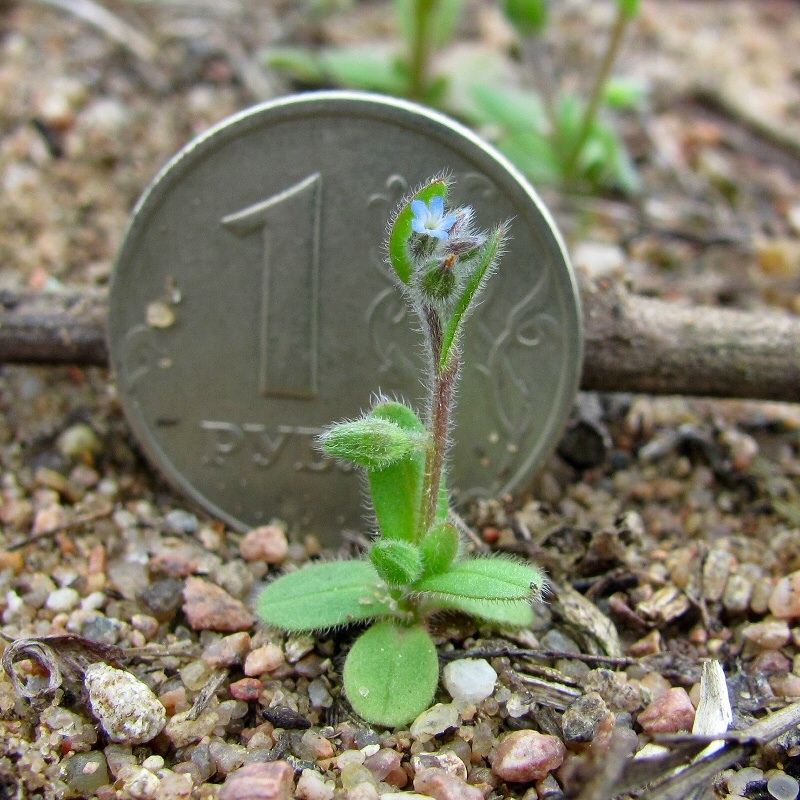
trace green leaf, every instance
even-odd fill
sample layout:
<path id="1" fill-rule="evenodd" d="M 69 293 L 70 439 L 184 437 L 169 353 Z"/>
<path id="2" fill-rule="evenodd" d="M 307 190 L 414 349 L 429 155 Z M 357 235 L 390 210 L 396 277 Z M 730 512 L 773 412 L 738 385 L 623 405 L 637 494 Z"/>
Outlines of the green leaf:
<path id="1" fill-rule="evenodd" d="M 516 133 L 500 140 L 497 144 L 499 148 L 534 183 L 557 184 L 563 180 L 563 171 L 560 159 L 548 138 L 533 131 Z"/>
<path id="2" fill-rule="evenodd" d="M 387 539 L 395 539 L 412 542 L 416 540 L 425 464 L 425 453 L 421 451 L 412 451 L 405 457 L 388 466 L 367 472 L 373 506 L 381 533 Z M 411 433 L 422 435 L 426 429 L 413 410 L 402 404 L 394 402 L 387 402 L 379 405 L 371 412 L 371 416 L 391 421 Z"/>
<path id="3" fill-rule="evenodd" d="M 629 20 L 635 18 L 638 12 L 640 4 L 640 0 L 618 0 L 618 6 L 623 16 Z"/>
<path id="4" fill-rule="evenodd" d="M 364 561 L 342 561 L 311 565 L 279 578 L 268 585 L 258 599 L 258 614 L 266 623 L 291 632 L 320 630 L 397 613 L 396 607 L 371 564 Z"/>
<path id="5" fill-rule="evenodd" d="M 504 9 L 507 17 L 522 34 L 540 34 L 544 29 L 547 22 L 547 0 L 506 0 Z"/>
<path id="6" fill-rule="evenodd" d="M 487 125 L 499 125 L 509 132 L 518 131 L 537 131 L 542 133 L 547 129 L 548 121 L 543 102 L 537 93 L 515 88 L 506 88 L 475 83 L 470 89 L 470 95 L 476 107 L 474 115 L 476 123 Z"/>
<path id="7" fill-rule="evenodd" d="M 608 107 L 618 110 L 633 110 L 641 108 L 648 94 L 646 85 L 641 81 L 635 78 L 625 77 L 613 77 L 608 80 L 603 88 L 603 103 Z"/>
<path id="8" fill-rule="evenodd" d="M 388 584 L 394 586 L 403 586 L 412 584 L 422 576 L 423 566 L 422 554 L 419 548 L 412 544 L 403 540 L 381 539 L 374 544 L 369 553 L 369 557 L 379 576 Z"/>
<path id="9" fill-rule="evenodd" d="M 479 557 L 456 562 L 444 573 L 424 577 L 414 585 L 414 591 L 426 594 L 433 594 L 449 602 L 456 598 L 465 598 L 488 601 L 511 601 L 526 600 L 540 592 L 545 580 L 539 571 L 528 565 L 508 559 L 500 558 Z"/>
<path id="10" fill-rule="evenodd" d="M 435 48 L 440 49 L 448 45 L 452 39 L 465 5 L 465 0 L 436 0 L 430 19 L 430 26 L 432 42 Z"/>
<path id="11" fill-rule="evenodd" d="M 318 55 L 304 48 L 296 47 L 273 47 L 264 51 L 262 56 L 265 64 L 270 67 L 287 73 L 295 79 L 307 84 L 320 84 L 325 82 L 325 73 Z"/>
<path id="12" fill-rule="evenodd" d="M 436 608 L 457 610 L 491 623 L 513 627 L 528 627 L 533 623 L 535 615 L 527 600 L 507 601 L 491 601 L 459 597 L 450 597 L 446 600 L 436 600 Z"/>
<path id="13" fill-rule="evenodd" d="M 578 163 L 580 173 L 596 186 L 621 190 L 629 194 L 635 193 L 640 187 L 639 175 L 624 144 L 610 126 L 598 122 L 592 128 Z"/>
<path id="14" fill-rule="evenodd" d="M 579 139 L 583 125 L 583 117 L 584 109 L 582 101 L 573 93 L 564 93 L 559 98 L 557 109 L 557 116 L 556 149 L 565 158 L 574 151 Z"/>
<path id="15" fill-rule="evenodd" d="M 355 642 L 346 659 L 343 676 L 345 692 L 354 710 L 367 722 L 388 727 L 395 727 L 409 723 L 428 707 L 433 699 L 438 682 L 438 661 L 435 646 L 426 630 L 420 625 L 405 627 L 389 621 L 374 624 Z"/>
<path id="16" fill-rule="evenodd" d="M 392 421 L 373 416 L 369 416 L 355 421 L 338 423 L 323 433 L 318 439 L 327 454 L 333 457 L 347 460 L 368 469 L 380 469 L 400 460 L 416 449 L 424 447 L 425 439 L 424 434 L 412 433 Z"/>
<path id="17" fill-rule="evenodd" d="M 389 257 L 397 275 L 404 284 L 410 285 L 414 266 L 412 257 L 409 251 L 408 243 L 412 233 L 412 226 L 413 214 L 410 203 L 414 200 L 421 200 L 429 204 L 434 197 L 441 197 L 446 200 L 448 189 L 448 183 L 443 179 L 435 179 L 426 184 L 414 194 L 406 199 L 391 224 L 388 245 Z"/>
<path id="18" fill-rule="evenodd" d="M 434 574 L 444 572 L 448 569 L 458 555 L 461 543 L 457 530 L 452 524 L 444 523 L 431 529 L 424 537 L 420 543 L 420 548 L 425 574 Z"/>
<path id="19" fill-rule="evenodd" d="M 329 82 L 351 88 L 402 96 L 407 93 L 407 80 L 397 68 L 396 60 L 391 53 L 365 49 L 356 48 L 352 49 L 326 49 L 320 57 L 322 68 Z"/>
<path id="20" fill-rule="evenodd" d="M 506 232 L 505 228 L 501 226 L 495 229 L 489 236 L 477 258 L 471 272 L 461 293 L 455 303 L 454 308 L 443 333 L 440 361 L 440 370 L 445 371 L 450 365 L 451 359 L 461 331 L 461 327 L 486 282 L 493 272 Z"/>

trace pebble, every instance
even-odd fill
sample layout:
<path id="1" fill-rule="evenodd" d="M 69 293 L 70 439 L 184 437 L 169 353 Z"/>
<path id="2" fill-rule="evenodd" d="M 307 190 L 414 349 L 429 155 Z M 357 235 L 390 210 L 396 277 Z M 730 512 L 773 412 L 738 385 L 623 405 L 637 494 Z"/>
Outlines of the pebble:
<path id="1" fill-rule="evenodd" d="M 214 667 L 230 667 L 240 665 L 248 653 L 250 645 L 250 635 L 246 632 L 239 632 L 223 637 L 206 647 L 202 655 L 202 659 Z"/>
<path id="2" fill-rule="evenodd" d="M 118 779 L 123 785 L 123 797 L 131 798 L 131 800 L 155 800 L 160 786 L 160 779 L 147 769 L 136 765 L 127 765 L 119 772 Z"/>
<path id="3" fill-rule="evenodd" d="M 777 800 L 795 800 L 800 792 L 800 785 L 797 780 L 793 777 L 784 773 L 780 773 L 770 777 L 767 783 L 767 791 Z"/>
<path id="4" fill-rule="evenodd" d="M 78 423 L 64 430 L 59 436 L 56 442 L 57 449 L 65 458 L 88 461 L 95 455 L 101 453 L 103 449 L 103 444 L 93 429 L 85 423 Z"/>
<path id="5" fill-rule="evenodd" d="M 247 561 L 264 561 L 271 565 L 278 565 L 284 562 L 287 555 L 289 546 L 287 538 L 283 530 L 278 525 L 267 525 L 255 528 L 249 531 L 242 540 L 240 544 L 240 555 Z"/>
<path id="6" fill-rule="evenodd" d="M 729 551 L 717 548 L 710 550 L 705 560 L 702 571 L 703 589 L 703 597 L 709 601 L 719 601 L 722 597 L 730 574 L 736 562 L 735 558 Z"/>
<path id="7" fill-rule="evenodd" d="M 296 787 L 294 796 L 298 800 L 333 800 L 335 789 L 335 784 L 331 781 L 326 781 L 316 770 L 310 769 L 304 769 L 301 774 Z"/>
<path id="8" fill-rule="evenodd" d="M 601 696 L 611 710 L 620 710 L 632 713 L 642 708 L 643 704 L 640 690 L 627 682 L 627 676 L 623 673 L 617 673 L 607 669 L 595 669 L 588 673 L 584 681 L 584 688 L 586 692 L 595 691 Z"/>
<path id="9" fill-rule="evenodd" d="M 442 771 L 462 781 L 466 781 L 467 777 L 467 768 L 464 762 L 455 752 L 444 750 L 434 753 L 420 753 L 411 757 L 411 765 L 415 772 L 431 768 L 435 768 L 438 771 Z"/>
<path id="10" fill-rule="evenodd" d="M 445 770 L 434 767 L 428 767 L 416 772 L 414 779 L 414 789 L 437 800 L 483 800 L 483 794 L 477 787 L 467 784 L 465 778 L 455 776 Z"/>
<path id="11" fill-rule="evenodd" d="M 234 772 L 229 775 L 219 791 L 217 800 L 292 800 L 293 793 L 294 769 L 285 761 L 279 760 L 274 762 L 249 764 Z"/>
<path id="12" fill-rule="evenodd" d="M 175 509 L 166 514 L 165 521 L 168 528 L 174 533 L 191 535 L 197 532 L 199 524 L 198 518 L 193 514 L 181 509 Z"/>
<path id="13" fill-rule="evenodd" d="M 229 688 L 231 695 L 234 699 L 250 702 L 257 700 L 259 697 L 263 688 L 261 681 L 256 678 L 246 677 L 230 684 Z"/>
<path id="14" fill-rule="evenodd" d="M 54 591 L 49 594 L 44 606 L 49 610 L 59 613 L 64 612 L 68 612 L 75 608 L 80 602 L 80 594 L 73 588 L 66 587 Z"/>
<path id="15" fill-rule="evenodd" d="M 410 734 L 416 739 L 433 737 L 459 725 L 459 713 L 457 707 L 453 704 L 444 704 L 438 703 L 419 715 L 410 726 Z"/>
<path id="16" fill-rule="evenodd" d="M 767 621 L 746 625 L 741 632 L 744 638 L 765 649 L 777 649 L 785 645 L 790 639 L 790 631 L 788 623 L 784 620 Z"/>
<path id="17" fill-rule="evenodd" d="M 94 795 L 97 789 L 110 783 L 110 779 L 105 754 L 101 751 L 92 751 L 87 753 L 77 753 L 65 761 L 63 766 L 65 775 L 65 780 L 70 789 L 77 795 L 86 797 Z"/>
<path id="18" fill-rule="evenodd" d="M 458 659 L 447 664 L 443 671 L 443 680 L 445 687 L 456 704 L 463 707 L 468 704 L 478 705 L 493 693 L 497 678 L 497 674 L 486 659 Z"/>
<path id="19" fill-rule="evenodd" d="M 210 735 L 219 723 L 219 716 L 213 709 L 207 709 L 194 720 L 188 718 L 190 711 L 179 712 L 172 716 L 167 723 L 164 730 L 165 734 L 170 740 L 175 748 L 185 747 L 200 740 L 204 737 Z"/>
<path id="20" fill-rule="evenodd" d="M 796 571 L 780 579 L 775 586 L 769 598 L 769 610 L 777 619 L 792 619 L 800 617 L 800 571 Z"/>
<path id="21" fill-rule="evenodd" d="M 763 770 L 753 767 L 745 767 L 729 776 L 726 781 L 728 790 L 731 794 L 746 795 L 748 784 L 757 783 L 764 781 L 764 774 Z"/>
<path id="22" fill-rule="evenodd" d="M 85 672 L 85 684 L 91 709 L 103 729 L 112 741 L 130 745 L 141 744 L 151 740 L 164 729 L 166 722 L 166 710 L 150 688 L 131 673 L 124 670 L 116 669 L 102 662 L 89 665 Z"/>
<path id="23" fill-rule="evenodd" d="M 186 581 L 183 594 L 184 598 L 183 610 L 193 630 L 214 630 L 224 632 L 233 632 L 246 630 L 252 626 L 255 620 L 250 610 L 241 602 L 235 599 L 217 585 L 198 577 L 190 576 Z"/>
<path id="24" fill-rule="evenodd" d="M 541 779 L 562 765 L 566 754 L 566 750 L 561 740 L 557 737 L 530 730 L 520 730 L 507 734 L 495 749 L 491 757 L 492 771 L 503 780 L 514 782 L 527 782 Z"/>
<path id="25" fill-rule="evenodd" d="M 796 697 L 800 696 L 800 677 L 791 673 L 785 673 L 771 676 L 769 680 L 769 684 L 775 695 L 779 697 Z"/>
<path id="26" fill-rule="evenodd" d="M 173 578 L 166 578 L 154 581 L 136 593 L 136 599 L 157 622 L 162 623 L 171 621 L 182 604 L 184 586 L 183 581 Z"/>
<path id="27" fill-rule="evenodd" d="M 284 663 L 284 655 L 282 649 L 278 646 L 272 643 L 268 643 L 251 651 L 247 656 L 244 663 L 244 674 L 249 677 L 257 677 L 275 669 Z"/>
<path id="28" fill-rule="evenodd" d="M 729 576 L 722 599 L 723 607 L 728 611 L 734 613 L 742 613 L 746 611 L 750 605 L 754 589 L 754 583 L 746 576 L 737 572 Z"/>
<path id="29" fill-rule="evenodd" d="M 387 748 L 381 748 L 374 754 L 366 758 L 363 765 L 370 770 L 378 781 L 383 781 L 388 775 L 399 768 L 401 763 L 401 755 L 397 751 Z"/>
<path id="30" fill-rule="evenodd" d="M 604 720 L 610 713 L 605 702 L 597 692 L 590 692 L 574 701 L 565 711 L 562 718 L 562 727 L 564 740 L 569 743 L 584 744 L 593 741 L 597 735 Z"/>
<path id="31" fill-rule="evenodd" d="M 676 733 L 680 731 L 691 731 L 695 716 L 695 709 L 688 694 L 684 688 L 679 687 L 671 689 L 651 702 L 638 716 L 637 720 L 641 727 L 649 734 L 664 733 Z"/>

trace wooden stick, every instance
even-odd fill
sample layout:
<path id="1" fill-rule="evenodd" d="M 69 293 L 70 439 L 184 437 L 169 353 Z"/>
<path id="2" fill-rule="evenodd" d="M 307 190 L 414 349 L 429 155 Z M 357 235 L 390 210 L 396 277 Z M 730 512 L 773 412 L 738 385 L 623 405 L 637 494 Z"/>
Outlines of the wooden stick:
<path id="1" fill-rule="evenodd" d="M 754 313 L 707 307 L 690 307 L 634 295 L 618 282 L 594 281 L 582 272 L 579 276 L 585 323 L 585 353 L 582 388 L 587 390 L 728 397 L 800 402 L 800 318 L 775 312 Z M 106 332 L 107 295 L 101 290 L 76 289 L 57 293 L 2 291 L 0 295 L 0 363 L 107 365 Z"/>

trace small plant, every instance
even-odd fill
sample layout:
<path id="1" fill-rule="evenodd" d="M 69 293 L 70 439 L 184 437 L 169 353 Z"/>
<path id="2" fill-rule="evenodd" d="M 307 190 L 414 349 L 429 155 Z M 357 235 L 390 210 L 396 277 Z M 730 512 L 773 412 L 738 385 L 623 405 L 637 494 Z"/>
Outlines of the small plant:
<path id="1" fill-rule="evenodd" d="M 639 0 L 616 0 L 617 13 L 608 44 L 586 103 L 576 93 L 560 90 L 553 85 L 551 66 L 543 61 L 537 65 L 537 78 L 544 84 L 539 91 L 512 89 L 483 85 L 473 87 L 472 97 L 475 104 L 472 122 L 496 130 L 494 141 L 522 171 L 535 182 L 599 189 L 608 188 L 631 192 L 638 188 L 638 176 L 625 146 L 611 125 L 598 118 L 602 108 L 629 109 L 641 104 L 644 94 L 641 86 L 631 81 L 612 77 L 612 71 L 628 27 L 638 12 Z M 548 16 L 548 0 L 505 0 L 505 13 L 524 41 L 532 41 L 532 52 L 541 55 Z"/>
<path id="2" fill-rule="evenodd" d="M 344 690 L 355 711 L 370 723 L 393 727 L 408 723 L 431 704 L 438 682 L 438 658 L 425 623 L 435 611 L 458 610 L 498 625 L 523 626 L 533 621 L 530 600 L 542 590 L 543 576 L 529 565 L 502 557 L 468 557 L 456 526 L 451 521 L 444 475 L 454 396 L 462 358 L 461 339 L 464 323 L 498 264 L 507 234 L 506 224 L 484 233 L 475 232 L 471 207 L 446 208 L 449 181 L 437 176 L 401 202 L 388 227 L 387 257 L 424 333 L 428 363 L 429 399 L 425 425 L 412 407 L 381 397 L 362 418 L 333 425 L 319 439 L 325 453 L 365 469 L 378 531 L 365 559 L 314 564 L 281 577 L 266 587 L 259 601 L 259 615 L 267 623 L 289 632 L 318 631 L 368 621 L 374 623 L 355 641 L 344 664 Z"/>
<path id="3" fill-rule="evenodd" d="M 433 75 L 430 65 L 436 52 L 447 46 L 453 37 L 465 0 L 395 0 L 394 4 L 399 28 L 404 40 L 404 46 L 398 51 L 383 51 L 368 47 L 330 48 L 314 51 L 298 47 L 283 47 L 271 48 L 264 54 L 268 65 L 287 72 L 298 81 L 311 85 L 333 85 L 378 92 L 404 97 L 436 106 L 441 105 L 447 86 L 447 78 Z"/>

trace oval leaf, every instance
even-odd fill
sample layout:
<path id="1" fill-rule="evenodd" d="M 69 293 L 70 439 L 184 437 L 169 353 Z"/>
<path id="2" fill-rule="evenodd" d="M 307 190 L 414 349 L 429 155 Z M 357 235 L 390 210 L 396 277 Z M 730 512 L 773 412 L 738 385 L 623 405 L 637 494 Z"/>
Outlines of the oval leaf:
<path id="1" fill-rule="evenodd" d="M 343 676 L 345 692 L 354 710 L 367 722 L 388 727 L 394 727 L 406 724 L 415 718 L 431 704 L 438 682 L 438 661 L 435 647 L 427 631 L 420 625 L 405 627 L 389 621 L 374 624 L 355 642 L 346 659 Z"/>
<path id="2" fill-rule="evenodd" d="M 395 605 L 371 564 L 363 561 L 343 561 L 311 565 L 279 578 L 268 585 L 258 599 L 258 613 L 261 619 L 269 624 L 287 631 L 296 632 L 318 630 L 341 626 L 353 622 L 397 613 Z"/>
<path id="3" fill-rule="evenodd" d="M 534 613 L 527 600 L 507 601 L 495 601 L 479 600 L 462 597 L 451 597 L 446 600 L 436 600 L 436 609 L 450 609 L 459 611 L 497 625 L 515 628 L 528 627 L 534 622 Z"/>
<path id="4" fill-rule="evenodd" d="M 425 577 L 414 585 L 414 590 L 423 593 L 431 593 L 448 600 L 452 598 L 468 598 L 477 600 L 500 601 L 527 600 L 540 592 L 544 584 L 544 579 L 540 572 L 530 566 L 508 559 L 483 557 L 470 559 L 454 563 L 446 572 Z"/>

